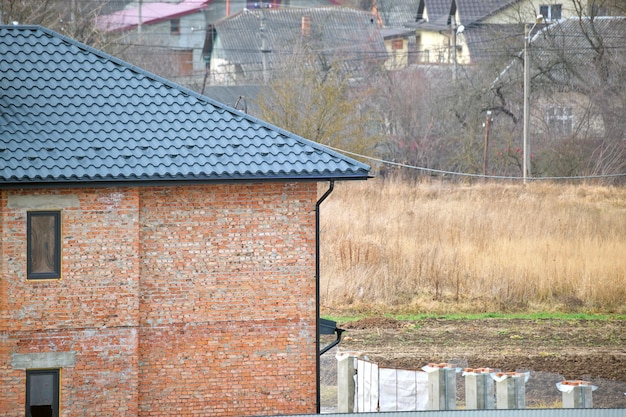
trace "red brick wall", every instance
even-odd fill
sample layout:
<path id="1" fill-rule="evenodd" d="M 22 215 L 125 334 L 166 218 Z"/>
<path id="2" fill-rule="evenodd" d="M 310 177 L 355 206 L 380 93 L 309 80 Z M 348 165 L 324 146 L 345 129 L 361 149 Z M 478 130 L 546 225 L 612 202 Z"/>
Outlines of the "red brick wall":
<path id="1" fill-rule="evenodd" d="M 61 370 L 62 409 L 65 416 L 81 415 L 87 410 L 100 415 L 131 416 L 290 414 L 315 412 L 315 288 L 314 269 L 316 183 L 276 183 L 272 184 L 96 189 L 3 191 L 0 198 L 1 208 L 2 255 L 0 289 L 0 416 L 21 416 L 24 412 L 25 371 L 11 368 L 12 353 L 76 352 L 76 365 Z M 25 280 L 26 213 L 29 208 L 62 209 L 63 246 L 62 280 L 34 282 Z M 28 200 L 33 195 L 44 195 L 44 199 Z"/>
<path id="2" fill-rule="evenodd" d="M 25 371 L 12 369 L 11 353 L 76 352 L 76 365 L 62 370 L 61 407 L 65 415 L 83 415 L 87 401 L 90 410 L 98 415 L 137 416 L 138 357 L 137 327 L 139 323 L 139 259 L 138 255 L 139 241 L 138 193 L 136 189 L 79 189 L 58 191 L 35 190 L 3 192 L 2 219 L 3 260 L 2 271 L 3 290 L 0 294 L 0 378 L 10 378 L 0 386 L 0 416 L 24 416 Z M 62 276 L 61 280 L 27 281 L 26 276 L 26 216 L 27 210 L 62 209 Z"/>

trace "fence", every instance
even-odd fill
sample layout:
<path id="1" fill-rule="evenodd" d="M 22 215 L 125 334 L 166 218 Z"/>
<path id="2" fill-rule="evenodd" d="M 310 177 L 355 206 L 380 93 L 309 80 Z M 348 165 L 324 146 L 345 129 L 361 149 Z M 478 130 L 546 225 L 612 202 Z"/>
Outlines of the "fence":
<path id="1" fill-rule="evenodd" d="M 497 409 L 525 409 L 525 385 L 530 373 L 500 373 L 488 368 L 468 369 L 462 370 L 451 364 L 430 364 L 424 367 L 423 371 L 383 368 L 373 362 L 352 356 L 337 355 L 338 383 L 338 411 L 343 413 L 358 412 L 391 412 L 433 410 L 456 410 L 457 375 L 462 372 L 465 394 L 465 408 L 486 410 Z M 593 408 L 592 392 L 596 389 L 589 381 L 560 381 L 555 388 L 562 392 L 563 408 L 577 408 L 588 409 Z M 341 379 L 349 380 L 350 384 L 342 384 Z"/>

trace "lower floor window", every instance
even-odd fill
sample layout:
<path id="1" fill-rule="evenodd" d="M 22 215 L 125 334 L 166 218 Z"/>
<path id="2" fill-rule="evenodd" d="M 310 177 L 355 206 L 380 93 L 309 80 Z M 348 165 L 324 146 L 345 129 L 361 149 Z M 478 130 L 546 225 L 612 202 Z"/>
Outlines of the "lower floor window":
<path id="1" fill-rule="evenodd" d="M 59 369 L 51 370 L 26 370 L 26 417 L 59 417 Z"/>

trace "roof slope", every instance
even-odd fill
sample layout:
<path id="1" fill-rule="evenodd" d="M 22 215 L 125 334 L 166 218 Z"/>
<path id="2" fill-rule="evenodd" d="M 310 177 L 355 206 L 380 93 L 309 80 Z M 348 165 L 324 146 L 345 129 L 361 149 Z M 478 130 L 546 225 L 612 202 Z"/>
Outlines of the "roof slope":
<path id="1" fill-rule="evenodd" d="M 415 22 L 417 19 L 419 1 L 413 0 L 376 0 L 376 10 L 383 23 L 383 26 L 389 28 L 402 28 L 406 22 Z"/>
<path id="2" fill-rule="evenodd" d="M 154 2 L 147 2 L 140 6 L 129 7 L 111 14 L 101 16 L 96 19 L 96 25 L 99 29 L 111 32 L 116 31 L 129 30 L 137 27 L 139 22 L 139 16 L 141 15 L 142 24 L 148 25 L 171 19 L 179 18 L 188 14 L 195 13 L 207 8 L 210 0 L 185 0 L 180 3 Z"/>
<path id="3" fill-rule="evenodd" d="M 519 2 L 519 0 L 456 0 L 457 7 L 460 19 L 460 24 L 467 26 L 479 22 L 492 15 L 503 10 L 512 5 Z"/>
<path id="4" fill-rule="evenodd" d="M 260 30 L 261 22 L 265 28 L 266 43 L 265 47 L 271 53 L 266 53 L 270 66 L 279 67 L 279 63 L 292 59 L 295 53 L 304 49 L 324 57 L 330 63 L 334 58 L 340 57 L 349 70 L 356 72 L 364 71 L 371 65 L 384 61 L 388 57 L 385 45 L 376 20 L 372 13 L 339 7 L 322 7 L 320 8 L 306 8 L 250 10 L 238 13 L 216 23 L 217 39 L 213 57 L 241 65 L 246 73 L 261 75 L 263 58 Z"/>
<path id="5" fill-rule="evenodd" d="M 549 81 L 566 82 L 573 85 L 582 84 L 586 86 L 604 84 L 611 80 L 613 85 L 624 86 L 625 53 L 624 48 L 626 41 L 626 17 L 616 17 L 579 18 L 575 17 L 560 20 L 544 27 L 534 35 L 531 39 L 533 57 L 531 62 L 543 76 L 549 75 Z"/>
<path id="6" fill-rule="evenodd" d="M 626 17 L 608 17 L 582 18 L 574 17 L 563 19 L 541 27 L 530 39 L 531 47 L 529 51 L 532 55 L 531 64 L 531 74 L 534 83 L 546 82 L 550 84 L 558 83 L 575 87 L 594 88 L 599 85 L 619 86 L 624 85 L 624 39 L 626 39 Z M 514 59 L 494 82 L 494 85 L 502 84 L 509 85 L 522 77 L 523 59 Z M 522 58 L 521 44 L 516 54 Z"/>
<path id="7" fill-rule="evenodd" d="M 0 26 L 0 187 L 48 183 L 82 183 L 190 180 L 194 181 L 364 179 L 368 177 L 368 166 L 172 83 L 90 47 L 38 26 Z"/>
<path id="8" fill-rule="evenodd" d="M 488 17 L 495 14 L 520 1 L 521 0 L 421 0 L 420 7 L 424 7 L 426 21 L 419 21 L 415 24 L 409 23 L 408 26 L 421 28 L 431 30 L 441 30 L 450 25 L 450 15 L 458 13 L 459 21 L 458 23 L 467 27 L 479 23 Z"/>

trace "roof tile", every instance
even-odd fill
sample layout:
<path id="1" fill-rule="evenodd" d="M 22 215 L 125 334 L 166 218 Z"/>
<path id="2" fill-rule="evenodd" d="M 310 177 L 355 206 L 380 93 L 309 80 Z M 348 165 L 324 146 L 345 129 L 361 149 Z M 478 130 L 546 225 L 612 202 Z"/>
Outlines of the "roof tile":
<path id="1" fill-rule="evenodd" d="M 51 31 L 37 26 L 0 26 L 0 184 L 12 186 L 42 183 L 171 180 L 191 180 L 214 181 L 247 180 L 366 179 L 369 171 L 368 166 L 200 95 L 110 56 Z"/>

